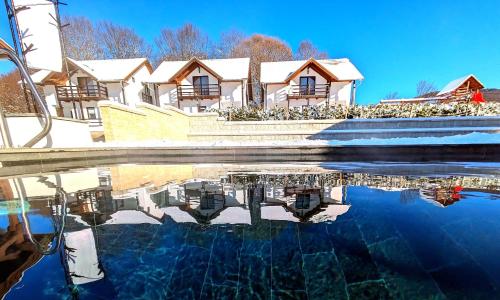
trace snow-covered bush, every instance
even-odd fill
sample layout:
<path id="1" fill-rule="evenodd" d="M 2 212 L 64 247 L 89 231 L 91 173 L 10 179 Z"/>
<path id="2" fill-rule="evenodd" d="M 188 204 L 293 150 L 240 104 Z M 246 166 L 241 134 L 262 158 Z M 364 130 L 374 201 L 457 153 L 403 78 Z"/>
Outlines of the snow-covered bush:
<path id="1" fill-rule="evenodd" d="M 327 107 L 328 106 L 312 106 L 302 109 L 295 108 L 288 110 L 282 107 L 277 107 L 267 110 L 263 110 L 253 107 L 233 108 L 222 110 L 212 110 L 227 120 L 238 121 L 284 120 L 306 120 L 367 118 L 409 118 L 428 117 L 451 116 L 495 116 L 500 115 L 500 103 L 492 103 L 479 104 L 467 103 L 419 104 L 403 104 L 399 105 L 391 104 L 364 105 L 347 106 L 339 105 Z"/>

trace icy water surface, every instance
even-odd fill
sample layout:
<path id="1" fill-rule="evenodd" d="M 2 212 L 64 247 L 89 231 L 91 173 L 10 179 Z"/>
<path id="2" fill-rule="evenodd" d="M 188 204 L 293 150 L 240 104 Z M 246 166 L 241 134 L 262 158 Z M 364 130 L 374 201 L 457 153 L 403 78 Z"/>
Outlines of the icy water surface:
<path id="1" fill-rule="evenodd" d="M 495 168 L 480 166 L 364 166 L 344 164 L 339 166 L 289 165 L 169 165 L 124 165 L 68 171 L 49 174 L 0 179 L 0 298 L 11 299 L 347 299 L 500 299 L 500 178 Z M 45 255 L 40 252 L 57 243 L 53 233 L 61 228 L 62 219 L 65 223 L 60 246 L 54 253 Z M 40 250 L 29 240 L 29 232 L 38 243 Z M 62 215 L 65 206 L 68 215 Z"/>

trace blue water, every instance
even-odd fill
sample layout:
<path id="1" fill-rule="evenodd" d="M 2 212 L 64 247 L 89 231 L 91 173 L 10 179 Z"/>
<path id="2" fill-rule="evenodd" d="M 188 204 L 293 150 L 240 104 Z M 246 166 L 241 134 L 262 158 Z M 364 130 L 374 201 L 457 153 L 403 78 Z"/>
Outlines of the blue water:
<path id="1" fill-rule="evenodd" d="M 115 196 L 97 202 L 90 216 L 83 222 L 74 221 L 79 214 L 74 211 L 68 217 L 67 233 L 90 229 L 93 238 L 82 242 L 95 245 L 96 255 L 87 253 L 89 268 L 95 270 L 93 279 L 83 279 L 71 266 L 71 260 L 78 260 L 67 247 L 52 255 L 44 256 L 23 273 L 22 279 L 8 288 L 5 299 L 290 299 L 500 299 L 500 196 L 497 186 L 482 186 L 480 177 L 472 178 L 474 188 L 460 184 L 461 188 L 456 190 L 457 181 L 466 182 L 465 177 L 403 177 L 407 180 L 418 180 L 427 191 L 434 190 L 434 200 L 413 188 L 382 188 L 375 184 L 353 184 L 345 179 L 335 203 L 314 208 L 312 199 L 306 214 L 302 214 L 293 199 L 287 203 L 265 198 L 259 190 L 279 183 L 283 186 L 317 187 L 317 183 L 307 175 L 288 174 L 287 176 L 249 175 L 243 181 L 247 190 L 245 200 L 237 206 L 250 215 L 249 219 L 216 224 L 224 209 L 210 216 L 200 215 L 203 210 L 187 210 L 192 217 L 189 221 L 167 213 L 160 217 L 154 211 L 176 206 L 157 193 L 154 207 L 147 207 L 139 200 L 140 189 L 131 190 L 133 200 L 121 202 Z M 144 224 L 117 224 L 112 217 L 121 207 L 129 206 L 136 203 L 136 211 L 145 213 Z M 317 218 L 331 205 L 349 208 L 335 217 Z M 270 219 L 262 207 L 276 206 L 288 213 L 287 221 L 275 214 Z M 52 222 L 50 216 L 35 212 L 30 213 L 34 223 L 46 224 Z M 399 181 L 401 176 L 367 176 L 373 182 Z M 0 216 L 0 229 L 6 232 L 9 222 L 6 216 Z M 167 199 L 180 199 L 178 191 L 171 189 Z M 328 174 L 316 175 L 328 189 Z M 226 192 L 226 203 L 229 207 L 232 191 Z M 47 226 L 39 226 L 35 231 L 48 232 Z M 489 175 L 490 184 L 499 177 Z M 304 179 L 312 181 L 294 184 Z"/>

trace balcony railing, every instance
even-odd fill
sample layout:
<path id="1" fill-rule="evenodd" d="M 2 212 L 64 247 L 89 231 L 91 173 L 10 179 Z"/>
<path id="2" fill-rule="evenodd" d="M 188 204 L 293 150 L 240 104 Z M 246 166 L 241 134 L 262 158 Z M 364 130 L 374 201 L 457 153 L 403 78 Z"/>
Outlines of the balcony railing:
<path id="1" fill-rule="evenodd" d="M 107 87 L 97 84 L 98 85 L 76 86 L 56 86 L 56 92 L 59 100 L 76 100 L 80 99 L 85 100 L 102 100 L 108 98 L 108 92 Z"/>
<path id="2" fill-rule="evenodd" d="M 329 84 L 317 84 L 315 85 L 291 85 L 291 87 L 288 94 L 288 98 L 291 99 L 315 98 L 326 98 L 329 96 L 330 86 Z"/>
<path id="3" fill-rule="evenodd" d="M 180 100 L 187 99 L 206 99 L 219 98 L 221 94 L 221 89 L 219 84 L 209 84 L 205 85 L 199 85 L 195 86 L 191 85 L 177 85 L 177 96 Z"/>

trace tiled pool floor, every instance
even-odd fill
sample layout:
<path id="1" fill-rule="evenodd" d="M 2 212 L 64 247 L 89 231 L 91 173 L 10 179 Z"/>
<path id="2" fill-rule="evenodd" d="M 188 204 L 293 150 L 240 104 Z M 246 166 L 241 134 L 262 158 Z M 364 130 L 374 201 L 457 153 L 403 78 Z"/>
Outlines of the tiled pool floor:
<path id="1" fill-rule="evenodd" d="M 65 250 L 43 258 L 24 273 L 23 279 L 6 294 L 6 299 L 46 298 L 118 299 L 500 299 L 500 238 L 500 194 L 493 188 L 480 189 L 464 188 L 451 205 L 435 205 L 421 193 L 407 194 L 415 190 L 376 187 L 371 184 L 353 185 L 347 180 L 341 191 L 342 195 L 337 205 L 349 205 L 348 211 L 320 221 L 315 219 L 321 212 L 308 213 L 307 218 L 278 217 L 270 218 L 263 208 L 278 197 L 264 201 L 258 189 L 263 183 L 252 183 L 246 192 L 244 209 L 248 211 L 249 219 L 229 222 L 216 222 L 217 217 L 205 219 L 198 215 L 188 221 L 168 210 L 155 222 L 142 222 L 127 224 L 108 216 L 108 221 L 95 223 L 78 221 L 75 212 L 69 219 L 67 229 L 68 233 L 91 229 L 93 241 L 81 241 L 95 245 L 95 257 L 78 258 L 83 253 L 71 248 L 69 241 Z M 75 284 L 83 273 L 95 276 L 83 284 Z M 137 202 L 143 211 L 152 216 L 156 213 Z M 297 198 L 294 203 L 296 217 L 299 205 Z M 289 173 L 288 182 L 298 179 Z M 160 201 L 156 208 L 169 207 Z M 422 183 L 435 180 L 421 177 Z M 86 272 L 85 268 L 98 270 L 98 272 Z M 382 180 L 396 180 L 385 176 Z M 449 182 L 456 182 L 457 178 L 453 177 Z"/>

